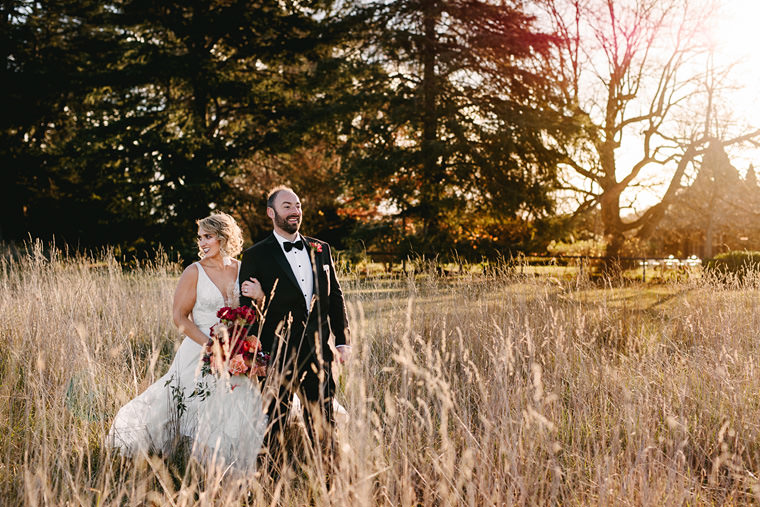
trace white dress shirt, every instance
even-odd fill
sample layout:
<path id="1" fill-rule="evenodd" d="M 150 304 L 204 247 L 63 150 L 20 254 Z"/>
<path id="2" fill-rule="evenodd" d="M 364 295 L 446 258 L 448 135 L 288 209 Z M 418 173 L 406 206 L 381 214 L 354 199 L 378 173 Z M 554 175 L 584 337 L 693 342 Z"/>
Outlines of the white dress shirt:
<path id="1" fill-rule="evenodd" d="M 313 273 L 311 263 L 309 256 L 309 244 L 299 233 L 296 241 L 302 241 L 304 245 L 303 249 L 292 248 L 289 252 L 284 251 L 283 242 L 290 241 L 273 231 L 275 237 L 283 251 L 284 254 L 290 265 L 304 297 L 308 312 L 311 310 L 311 302 L 313 294 Z"/>

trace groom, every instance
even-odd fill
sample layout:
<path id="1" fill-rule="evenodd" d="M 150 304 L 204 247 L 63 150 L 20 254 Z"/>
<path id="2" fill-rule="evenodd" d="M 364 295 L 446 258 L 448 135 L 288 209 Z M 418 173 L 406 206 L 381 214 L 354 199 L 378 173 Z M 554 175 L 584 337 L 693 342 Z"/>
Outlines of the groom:
<path id="1" fill-rule="evenodd" d="M 264 351 L 272 352 L 272 370 L 266 382 L 275 382 L 276 397 L 267 408 L 270 424 L 264 443 L 274 464 L 279 463 L 283 427 L 287 419 L 293 392 L 298 393 L 304 405 L 304 420 L 309 438 L 315 446 L 324 448 L 328 461 L 334 457 L 334 417 L 332 404 L 335 388 L 331 369 L 334 353 L 327 341 L 332 331 L 339 362 L 345 362 L 350 354 L 348 323 L 343 295 L 337 279 L 328 244 L 299 234 L 302 216 L 300 199 L 291 188 L 280 186 L 270 192 L 267 202 L 267 213 L 273 224 L 273 233 L 243 253 L 239 281 L 251 280 L 260 285 L 265 298 L 261 307 L 265 314 L 259 338 Z M 243 294 L 240 305 L 251 305 L 251 298 Z"/>

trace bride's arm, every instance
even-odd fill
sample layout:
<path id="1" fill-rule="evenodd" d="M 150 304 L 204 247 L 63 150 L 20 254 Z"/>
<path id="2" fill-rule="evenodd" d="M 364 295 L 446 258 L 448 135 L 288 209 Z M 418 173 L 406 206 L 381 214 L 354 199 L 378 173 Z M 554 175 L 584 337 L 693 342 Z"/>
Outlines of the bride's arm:
<path id="1" fill-rule="evenodd" d="M 201 345 L 205 345 L 208 341 L 208 337 L 202 333 L 198 327 L 191 321 L 189 317 L 195 304 L 196 289 L 198 278 L 198 269 L 194 264 L 186 268 L 180 278 L 174 294 L 173 305 L 173 321 L 179 331 Z"/>

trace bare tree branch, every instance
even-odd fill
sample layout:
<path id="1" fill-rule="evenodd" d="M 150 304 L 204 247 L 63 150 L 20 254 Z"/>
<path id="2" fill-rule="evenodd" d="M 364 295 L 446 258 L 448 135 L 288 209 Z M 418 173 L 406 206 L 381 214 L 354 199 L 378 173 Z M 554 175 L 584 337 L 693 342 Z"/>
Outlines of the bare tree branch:
<path id="1" fill-rule="evenodd" d="M 541 0 L 554 24 L 558 41 L 553 62 L 560 67 L 556 71 L 559 93 L 570 99 L 588 121 L 587 135 L 577 146 L 567 148 L 568 156 L 561 162 L 592 185 L 577 193 L 585 198 L 579 209 L 599 204 L 610 256 L 616 255 L 626 240 L 626 233 L 635 232 L 638 237 L 649 236 L 673 200 L 688 169 L 696 165 L 710 142 L 719 142 L 715 133 L 708 130 L 712 122 L 712 95 L 721 81 L 712 65 L 703 74 L 695 63 L 710 55 L 698 38 L 713 10 L 711 6 L 685 0 Z M 635 220 L 623 221 L 621 195 L 638 184 L 647 167 L 657 166 L 670 168 L 672 163 L 675 167 L 662 200 Z M 760 130 L 736 134 L 723 142 L 724 146 L 742 143 L 760 145 Z M 628 153 L 632 144 L 637 145 L 638 157 L 626 167 L 620 167 L 618 152 L 625 142 Z M 709 103 L 704 117 L 686 109 L 704 98 Z M 681 115 L 690 115 L 687 122 L 677 121 Z M 638 126 L 642 127 L 640 132 L 631 132 Z"/>

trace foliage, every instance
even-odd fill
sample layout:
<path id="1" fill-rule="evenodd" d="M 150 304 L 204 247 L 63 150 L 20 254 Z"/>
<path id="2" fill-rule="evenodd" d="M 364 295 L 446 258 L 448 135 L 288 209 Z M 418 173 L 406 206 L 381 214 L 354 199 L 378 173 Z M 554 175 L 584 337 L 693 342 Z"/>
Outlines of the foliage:
<path id="1" fill-rule="evenodd" d="M 255 242 L 271 232 L 271 221 L 265 214 L 267 194 L 275 185 L 284 184 L 293 188 L 300 197 L 304 211 L 302 233 L 317 237 L 342 250 L 351 244 L 351 238 L 358 222 L 374 218 L 377 213 L 351 197 L 349 192 L 342 184 L 340 177 L 340 158 L 332 152 L 327 142 L 315 143 L 311 146 L 295 148 L 292 153 L 275 156 L 255 156 L 241 163 L 240 173 L 229 181 L 234 196 L 232 205 L 235 213 L 241 218 L 241 227 L 247 230 L 249 238 Z"/>
<path id="2" fill-rule="evenodd" d="M 82 0 L 62 2 L 16 2 L 14 14 L 7 14 L 9 49 L 5 76 L 12 85 L 14 105 L 1 130 L 8 140 L 3 157 L 12 175 L 2 222 L 3 237 L 19 239 L 28 232 L 41 237 L 59 236 L 69 243 L 90 246 L 106 243 L 122 245 L 128 252 L 149 248 L 161 242 L 191 251 L 194 221 L 215 208 L 236 204 L 229 179 L 240 171 L 243 162 L 257 156 L 287 153 L 302 143 L 303 134 L 327 116 L 333 102 L 324 99 L 325 83 L 334 84 L 330 73 L 341 64 L 330 52 L 340 32 L 333 29 L 329 1 L 287 5 L 280 2 L 153 2 L 127 0 L 104 4 Z"/>
<path id="3" fill-rule="evenodd" d="M 365 58 L 377 65 L 375 72 L 367 73 L 359 82 L 366 96 L 360 115 L 347 123 L 344 174 L 355 192 L 383 201 L 392 216 L 405 222 L 402 234 L 420 254 L 434 255 L 461 244 L 468 250 L 478 247 L 484 239 L 495 237 L 502 247 L 512 248 L 526 236 L 520 229 L 530 228 L 553 207 L 549 195 L 554 185 L 557 154 L 548 147 L 550 138 L 570 136 L 574 125 L 551 92 L 550 82 L 541 70 L 538 55 L 547 50 L 550 38 L 534 29 L 533 19 L 521 10 L 520 2 L 505 2 L 498 5 L 476 0 L 406 0 L 398 2 L 371 2 L 357 9 L 368 30 L 363 46 Z"/>
<path id="4" fill-rule="evenodd" d="M 760 267 L 760 252 L 756 251 L 732 251 L 721 253 L 710 259 L 705 264 L 705 270 L 722 275 L 733 275 L 743 279 L 747 274 L 757 271 Z"/>
<path id="5" fill-rule="evenodd" d="M 544 243 L 558 156 L 555 148 L 577 132 L 573 116 L 556 96 L 543 64 L 551 39 L 539 32 L 519 1 L 498 5 L 478 0 L 436 0 L 362 3 L 316 0 L 301 2 L 170 1 L 158 3 L 141 0 L 34 2 L 19 0 L 2 4 L 3 83 L 10 83 L 0 127 L 0 157 L 8 177 L 0 193 L 0 239 L 21 240 L 28 234 L 86 248 L 109 243 L 128 256 L 150 251 L 160 243 L 192 256 L 193 221 L 214 209 L 235 210 L 254 242 L 269 229 L 262 200 L 274 184 L 293 185 L 307 206 L 303 230 L 343 247 L 365 243 L 380 222 L 388 233 L 372 243 L 427 255 L 456 250 L 478 256 L 487 251 L 525 249 Z"/>
<path id="6" fill-rule="evenodd" d="M 114 188 L 114 178 L 98 168 L 115 154 L 110 152 L 99 160 L 84 161 L 70 146 L 76 143 L 89 102 L 87 98 L 95 82 L 102 82 L 114 55 L 118 37 L 111 23 L 108 6 L 94 1 L 39 2 L 19 1 L 3 2 L 0 19 L 3 64 L 0 75 L 5 90 L 0 118 L 0 159 L 3 165 L 4 183 L 0 189 L 0 239 L 22 239 L 29 233 L 38 236 L 49 236 L 55 233 L 75 244 L 79 238 L 89 242 L 97 235 L 107 241 L 113 236 L 106 224 L 122 210 L 109 208 L 109 200 Z M 76 233 L 84 228 L 88 228 L 88 235 Z M 82 169 L 81 165 L 89 165 L 89 170 Z"/>

